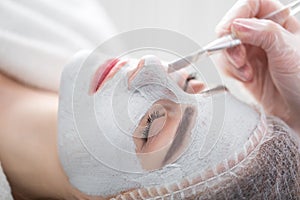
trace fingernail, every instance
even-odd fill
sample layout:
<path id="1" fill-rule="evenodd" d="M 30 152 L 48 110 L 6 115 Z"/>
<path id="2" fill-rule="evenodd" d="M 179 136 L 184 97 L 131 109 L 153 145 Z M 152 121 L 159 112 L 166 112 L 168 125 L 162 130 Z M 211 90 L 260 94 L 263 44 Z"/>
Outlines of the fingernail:
<path id="1" fill-rule="evenodd" d="M 248 82 L 252 80 L 253 76 L 253 70 L 249 63 L 247 62 L 244 66 L 239 69 L 238 69 L 240 77 L 244 82 Z"/>
<path id="2" fill-rule="evenodd" d="M 237 73 L 237 78 L 244 82 L 247 82 L 248 79 L 247 78 L 244 73 L 244 72 L 241 71 L 237 69 L 236 71 Z"/>
<path id="3" fill-rule="evenodd" d="M 244 46 L 241 45 L 239 46 L 227 49 L 228 58 L 231 63 L 238 69 L 245 65 L 246 61 L 246 50 Z"/>
<path id="4" fill-rule="evenodd" d="M 251 79 L 251 75 L 250 71 L 244 71 L 243 73 L 242 71 L 243 80 L 246 81 L 250 81 Z"/>
<path id="5" fill-rule="evenodd" d="M 253 27 L 249 24 L 249 20 L 247 19 L 237 19 L 233 21 L 231 28 L 232 33 L 237 37 L 239 37 L 241 33 L 245 32 L 245 31 L 253 29 Z"/>

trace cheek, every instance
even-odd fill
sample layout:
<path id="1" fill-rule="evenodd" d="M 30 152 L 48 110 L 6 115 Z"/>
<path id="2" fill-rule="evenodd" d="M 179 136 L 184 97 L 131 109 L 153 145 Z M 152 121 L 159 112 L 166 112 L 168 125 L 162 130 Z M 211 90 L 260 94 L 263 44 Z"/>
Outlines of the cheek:
<path id="1" fill-rule="evenodd" d="M 139 142 L 138 140 L 136 144 L 138 149 L 138 145 L 142 146 L 142 150 L 138 156 L 144 169 L 147 170 L 153 170 L 158 169 L 162 167 L 164 163 L 163 162 L 172 143 L 175 136 L 178 125 L 180 122 L 181 118 L 181 114 L 179 113 L 174 113 L 170 112 L 166 120 L 162 129 L 155 135 L 154 135 L 148 139 L 147 143 L 141 144 L 140 140 Z"/>
<path id="2" fill-rule="evenodd" d="M 163 162 L 166 155 L 170 147 L 175 136 L 176 130 L 177 127 L 179 122 L 176 123 L 174 120 L 167 120 L 165 124 L 165 125 L 157 135 L 155 135 L 148 139 L 147 143 L 143 146 L 142 154 L 139 154 L 138 156 L 141 162 L 144 169 L 149 170 L 153 170 L 161 168 L 163 166 Z"/>
<path id="3" fill-rule="evenodd" d="M 156 135 L 154 135 L 148 139 L 148 141 L 143 150 L 143 152 L 151 152 L 158 151 L 167 147 L 171 144 L 175 136 L 177 128 L 181 118 L 180 113 L 175 114 L 171 113 L 168 113 L 168 115 L 163 127 L 161 129 Z"/>
<path id="4" fill-rule="evenodd" d="M 143 169 L 148 170 L 152 170 L 161 169 L 159 168 L 163 167 L 163 162 L 164 158 L 167 153 L 168 149 L 168 146 L 166 146 L 166 148 L 161 149 L 158 151 L 150 152 L 152 153 L 147 153 L 139 154 L 138 157 L 141 163 Z"/>
<path id="5" fill-rule="evenodd" d="M 136 146 L 136 152 L 142 166 L 146 170 L 152 170 L 160 168 L 165 164 L 170 163 L 168 158 L 168 163 L 165 163 L 166 156 L 170 154 L 170 149 L 173 148 L 173 142 L 176 136 L 178 128 L 180 124 L 187 105 L 177 104 L 171 101 L 167 100 L 159 100 L 148 110 L 149 112 L 143 118 L 139 124 L 133 135 L 134 142 Z M 148 114 L 151 113 L 152 109 L 156 110 L 157 106 L 163 107 L 165 115 L 165 119 L 158 119 L 152 123 L 149 132 L 148 139 L 146 140 L 142 138 L 143 132 L 145 129 Z M 181 154 L 184 145 L 181 145 L 171 153 L 170 162 L 174 161 L 173 157 L 178 159 L 178 154 Z M 180 136 L 179 139 L 185 140 L 186 139 Z M 162 108 L 159 109 L 162 110 Z"/>

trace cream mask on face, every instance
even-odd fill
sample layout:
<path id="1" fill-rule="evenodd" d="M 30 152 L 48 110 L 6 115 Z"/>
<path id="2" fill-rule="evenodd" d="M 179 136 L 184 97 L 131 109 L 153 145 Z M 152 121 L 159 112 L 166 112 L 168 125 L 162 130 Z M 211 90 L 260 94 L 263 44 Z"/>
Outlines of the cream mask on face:
<path id="1" fill-rule="evenodd" d="M 110 79 L 105 82 L 95 94 L 88 95 L 90 83 L 96 69 L 100 64 L 101 58 L 95 54 L 91 55 L 87 52 L 77 54 L 69 65 L 64 69 L 60 91 L 59 120 L 59 153 L 62 164 L 72 184 L 84 193 L 92 195 L 110 196 L 131 189 L 163 185 L 179 181 L 216 165 L 221 161 L 241 150 L 249 136 L 264 119 L 253 109 L 235 99 L 230 93 L 226 92 L 210 96 L 205 94 L 194 95 L 185 93 L 177 84 L 170 79 L 157 58 L 149 56 L 145 58 L 144 65 L 130 82 L 127 74 L 138 64 L 130 62 L 124 66 Z M 190 106 L 196 115 L 195 123 L 191 132 L 187 137 L 190 137 L 189 144 L 175 161 L 160 168 L 152 171 L 147 171 L 136 154 L 136 147 L 133 140 L 133 134 L 142 118 L 153 104 L 162 99 L 167 99 L 173 102 Z M 183 110 L 179 115 L 185 115 Z"/>

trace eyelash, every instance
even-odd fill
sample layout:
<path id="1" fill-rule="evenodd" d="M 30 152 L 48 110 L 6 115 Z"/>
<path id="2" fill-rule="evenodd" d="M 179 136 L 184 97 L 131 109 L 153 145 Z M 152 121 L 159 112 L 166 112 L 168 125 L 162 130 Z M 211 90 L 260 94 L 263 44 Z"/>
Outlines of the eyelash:
<path id="1" fill-rule="evenodd" d="M 148 115 L 146 127 L 144 129 L 142 133 L 143 137 L 142 137 L 145 141 L 146 142 L 147 142 L 149 134 L 150 129 L 153 122 L 154 121 L 159 118 L 165 116 L 164 112 L 163 114 L 158 113 L 160 112 L 158 111 L 154 111 L 149 115 Z"/>

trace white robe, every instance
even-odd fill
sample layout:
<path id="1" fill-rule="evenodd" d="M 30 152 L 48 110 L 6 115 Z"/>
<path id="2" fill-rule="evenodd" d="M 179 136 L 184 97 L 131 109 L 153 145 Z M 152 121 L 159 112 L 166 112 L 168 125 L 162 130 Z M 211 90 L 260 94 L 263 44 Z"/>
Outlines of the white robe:
<path id="1" fill-rule="evenodd" d="M 60 80 L 60 76 L 64 66 L 73 54 L 83 49 L 92 49 L 108 38 L 115 34 L 114 28 L 105 12 L 96 0 L 81 1 L 83 0 L 28 0 L 24 1 L 14 0 L 4 0 L 0 2 L 0 72 L 31 86 L 53 91 L 58 91 Z M 8 200 L 12 199 L 10 189 L 5 176 L 0 165 L 0 200 Z"/>
<path id="2" fill-rule="evenodd" d="M 61 73 L 64 65 L 67 63 L 69 58 L 78 51 L 84 49 L 92 49 L 111 36 L 115 33 L 114 28 L 104 10 L 97 0 L 90 0 L 86 1 L 78 0 L 28 0 L 24 1 L 14 0 L 5 0 L 0 2 L 0 71 L 24 83 L 47 90 L 58 91 Z"/>

